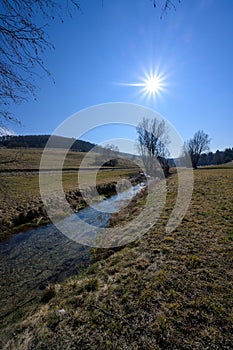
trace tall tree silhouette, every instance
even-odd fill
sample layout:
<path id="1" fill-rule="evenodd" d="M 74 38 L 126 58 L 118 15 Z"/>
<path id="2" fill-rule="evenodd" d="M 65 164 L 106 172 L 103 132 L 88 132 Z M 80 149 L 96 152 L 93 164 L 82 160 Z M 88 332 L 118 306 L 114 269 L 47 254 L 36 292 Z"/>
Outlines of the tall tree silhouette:
<path id="1" fill-rule="evenodd" d="M 198 162 L 201 155 L 201 154 L 209 149 L 210 139 L 208 135 L 203 130 L 199 130 L 194 134 L 193 138 L 187 141 L 185 145 L 187 150 L 189 153 L 192 163 L 193 168 L 196 169 L 197 167 Z"/>

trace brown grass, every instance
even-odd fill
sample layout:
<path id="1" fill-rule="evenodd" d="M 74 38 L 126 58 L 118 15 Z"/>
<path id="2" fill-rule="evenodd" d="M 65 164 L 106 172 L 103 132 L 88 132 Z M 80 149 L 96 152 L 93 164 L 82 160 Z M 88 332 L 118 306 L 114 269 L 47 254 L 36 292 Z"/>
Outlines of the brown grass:
<path id="1" fill-rule="evenodd" d="M 0 171 L 9 170 L 20 170 L 22 171 L 26 169 L 31 170 L 38 170 L 40 167 L 41 157 L 43 153 L 44 149 L 21 148 L 17 149 L 8 149 L 0 148 Z M 91 153 L 69 151 L 66 156 L 64 163 L 63 168 L 68 169 L 78 169 L 84 157 L 87 157 L 87 160 L 85 164 L 87 164 L 91 167 L 96 167 L 96 158 L 97 154 Z M 63 149 L 52 149 L 46 151 L 46 156 L 43 160 L 48 159 L 48 168 L 52 169 L 57 166 L 58 161 L 63 157 L 64 151 Z M 124 159 L 119 157 L 119 159 L 117 167 L 130 168 L 135 168 L 135 164 Z"/>
<path id="2" fill-rule="evenodd" d="M 159 221 L 142 239 L 128 245 L 108 256 L 95 252 L 95 261 L 85 273 L 73 277 L 62 284 L 56 286 L 56 295 L 44 306 L 38 306 L 36 311 L 27 316 L 23 316 L 18 323 L 9 325 L 1 334 L 9 340 L 4 349 L 116 349 L 232 349 L 233 339 L 233 299 L 232 276 L 233 254 L 232 229 L 233 225 L 232 212 L 233 207 L 232 192 L 233 169 L 205 169 L 195 171 L 195 187 L 189 210 L 179 227 L 171 233 L 166 234 L 164 228 L 175 199 L 176 187 L 176 175 L 168 179 L 168 195 L 166 205 Z M 58 313 L 59 309 L 64 309 L 65 313 Z"/>
<path id="3" fill-rule="evenodd" d="M 6 172 L 0 173 L 0 240 L 11 234 L 12 230 L 24 229 L 21 225 L 18 229 L 19 221 L 19 215 L 21 214 L 25 217 L 29 211 L 36 214 L 34 220 L 24 220 L 27 226 L 40 224 L 48 221 L 43 210 L 43 204 L 40 197 L 39 178 L 38 170 L 40 166 L 40 162 L 43 149 L 0 149 L 0 170 Z M 70 169 L 63 171 L 62 182 L 65 193 L 78 190 L 78 171 L 81 162 L 86 153 L 80 152 L 69 152 L 66 156 L 63 169 Z M 138 171 L 133 163 L 122 160 L 119 165 L 123 169 L 116 169 L 112 170 L 107 168 L 98 172 L 96 179 L 96 184 L 100 185 L 117 181 L 123 177 L 128 177 Z M 50 150 L 49 161 L 49 167 L 53 168 L 58 160 L 61 156 L 62 150 Z M 51 190 L 58 180 L 56 170 L 55 172 L 46 174 L 47 180 Z M 91 175 L 93 170 L 82 170 L 86 184 L 89 184 Z M 90 155 L 90 164 L 94 163 L 95 155 Z"/>
<path id="4" fill-rule="evenodd" d="M 18 169 L 22 170 L 27 169 L 32 169 L 37 170 L 40 166 L 41 157 L 44 149 L 22 149 L 24 148 L 16 149 L 0 149 L 0 160 L 1 158 L 0 166 L 0 170 L 11 169 L 9 170 Z M 66 157 L 64 166 L 68 168 L 77 168 L 80 164 L 85 154 L 86 153 L 80 152 L 72 152 L 70 151 Z M 52 159 L 51 167 L 53 166 L 53 162 L 56 163 L 60 156 L 62 151 L 56 150 L 51 150 L 49 154 L 50 154 L 50 160 Z"/>

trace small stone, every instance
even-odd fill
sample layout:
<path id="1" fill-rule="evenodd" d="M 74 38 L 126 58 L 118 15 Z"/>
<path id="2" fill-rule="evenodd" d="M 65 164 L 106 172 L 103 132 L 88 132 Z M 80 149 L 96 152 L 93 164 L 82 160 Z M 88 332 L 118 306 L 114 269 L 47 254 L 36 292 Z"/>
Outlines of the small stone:
<path id="1" fill-rule="evenodd" d="M 60 309 L 58 311 L 59 314 L 64 315 L 66 312 L 64 308 Z"/>

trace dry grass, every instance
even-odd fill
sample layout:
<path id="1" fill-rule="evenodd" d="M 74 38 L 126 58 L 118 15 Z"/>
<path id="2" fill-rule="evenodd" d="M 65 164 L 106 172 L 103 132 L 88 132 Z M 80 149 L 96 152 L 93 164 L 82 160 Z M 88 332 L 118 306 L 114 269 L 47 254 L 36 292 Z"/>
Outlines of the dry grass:
<path id="1" fill-rule="evenodd" d="M 35 170 L 39 169 L 40 165 L 41 157 L 44 149 L 25 149 L 19 148 L 21 149 L 0 149 L 0 160 L 1 158 L 0 166 L 0 170 L 11 169 L 9 170 L 18 169 L 22 170 L 27 169 L 31 169 Z M 80 152 L 73 152 L 69 151 L 65 160 L 64 167 L 71 168 L 77 168 L 80 164 L 85 154 L 86 153 Z M 50 160 L 52 159 L 51 167 L 53 166 L 53 162 L 56 163 L 60 156 L 61 158 L 62 151 L 58 149 L 59 150 L 51 150 L 50 155 Z"/>
<path id="2" fill-rule="evenodd" d="M 176 175 L 168 179 L 168 193 L 166 205 L 159 221 L 142 239 L 103 257 L 102 251 L 95 250 L 95 261 L 85 273 L 73 277 L 62 284 L 55 286 L 56 292 L 54 296 L 46 305 L 40 306 L 31 315 L 25 316 L 17 324 L 11 325 L 1 333 L 10 339 L 4 349 L 103 349 L 232 349 L 233 339 L 233 284 L 232 266 L 233 262 L 233 254 L 232 229 L 233 225 L 232 212 L 233 207 L 232 194 L 233 169 L 205 169 L 195 171 L 195 185 L 191 205 L 181 225 L 173 233 L 165 234 L 164 227 L 175 200 L 176 188 Z"/>
<path id="3" fill-rule="evenodd" d="M 44 149 L 21 148 L 17 149 L 8 149 L 0 148 L 0 171 L 9 170 L 38 170 L 40 167 L 41 157 L 43 153 Z M 84 157 L 86 157 L 86 163 L 91 167 L 96 167 L 96 156 L 100 156 L 98 154 L 92 153 L 79 152 L 69 151 L 65 157 L 63 168 L 68 169 L 78 169 Z M 64 149 L 52 149 L 46 151 L 46 156 L 44 159 L 44 163 L 48 158 L 48 168 L 56 168 L 58 163 L 63 157 L 64 153 Z M 117 167 L 130 168 L 135 168 L 135 164 L 126 160 L 122 158 L 119 158 Z"/>
<path id="4" fill-rule="evenodd" d="M 213 165 L 200 167 L 200 168 L 205 169 L 220 169 L 233 168 L 233 161 L 230 161 L 230 162 L 223 164 L 217 165 Z"/>
<path id="5" fill-rule="evenodd" d="M 39 178 L 38 170 L 40 166 L 40 162 L 43 149 L 0 149 L 0 170 L 6 172 L 0 173 L 0 240 L 12 233 L 12 229 L 17 230 L 19 225 L 19 229 L 23 229 L 18 218 L 21 213 L 24 216 L 23 223 L 26 222 L 26 226 L 31 225 L 37 225 L 38 221 L 40 223 L 49 222 L 43 210 L 43 204 L 40 197 Z M 69 152 L 66 157 L 63 168 L 68 170 L 63 171 L 62 182 L 65 193 L 78 190 L 78 171 L 82 160 L 86 153 L 80 152 Z M 138 171 L 133 163 L 122 160 L 119 165 L 123 169 L 116 169 L 112 170 L 107 168 L 98 172 L 96 179 L 96 184 L 100 185 L 117 181 L 123 177 L 128 177 Z M 49 157 L 48 168 L 56 168 L 57 160 L 60 160 L 63 150 L 50 150 Z M 45 174 L 51 191 L 59 179 L 56 172 Z M 82 170 L 86 185 L 90 183 L 91 174 L 93 173 L 93 170 Z M 25 219 L 29 210 L 35 217 L 33 221 Z M 90 164 L 94 163 L 95 154 L 88 156 L 90 159 Z"/>

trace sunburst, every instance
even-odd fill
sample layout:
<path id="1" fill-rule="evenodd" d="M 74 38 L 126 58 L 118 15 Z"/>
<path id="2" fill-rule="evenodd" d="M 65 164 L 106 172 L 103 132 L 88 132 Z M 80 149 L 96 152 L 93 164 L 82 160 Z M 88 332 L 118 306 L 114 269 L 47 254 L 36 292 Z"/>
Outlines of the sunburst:
<path id="1" fill-rule="evenodd" d="M 122 85 L 136 87 L 140 88 L 139 92 L 143 97 L 147 97 L 152 98 L 161 97 L 162 92 L 165 92 L 167 83 L 166 82 L 166 76 L 164 73 L 160 72 L 160 73 L 156 70 L 157 71 L 152 71 L 148 73 L 145 73 L 144 77 L 140 79 L 141 81 L 137 83 L 123 83 L 119 85 Z"/>

